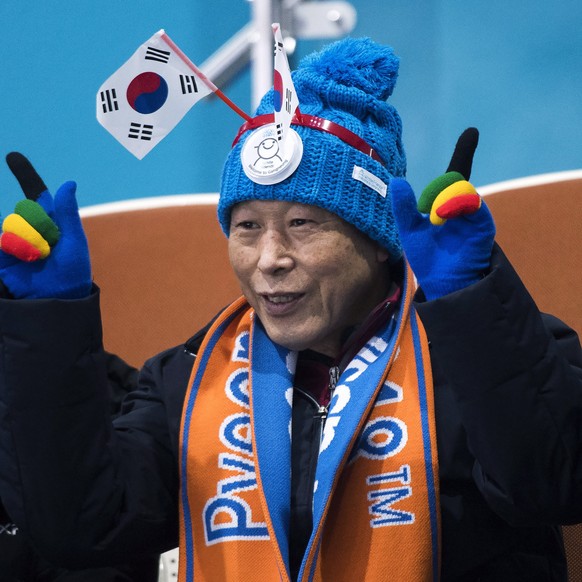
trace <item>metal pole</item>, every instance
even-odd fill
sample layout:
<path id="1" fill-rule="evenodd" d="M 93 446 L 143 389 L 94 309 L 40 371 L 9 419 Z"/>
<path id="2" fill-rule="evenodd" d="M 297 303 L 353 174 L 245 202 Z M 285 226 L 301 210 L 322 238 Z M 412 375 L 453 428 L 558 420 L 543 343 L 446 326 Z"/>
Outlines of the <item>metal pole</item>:
<path id="1" fill-rule="evenodd" d="M 251 48 L 255 34 L 253 23 L 249 22 L 216 51 L 200 64 L 200 68 L 205 74 L 209 78 L 218 86 L 223 87 L 235 77 L 239 72 L 247 67 L 250 61 L 250 56 Z"/>
<path id="2" fill-rule="evenodd" d="M 273 81 L 273 39 L 271 26 L 272 22 L 273 14 L 272 0 L 251 0 L 252 6 L 252 18 L 255 34 L 251 48 L 251 105 L 253 114 L 263 95 L 271 88 Z"/>

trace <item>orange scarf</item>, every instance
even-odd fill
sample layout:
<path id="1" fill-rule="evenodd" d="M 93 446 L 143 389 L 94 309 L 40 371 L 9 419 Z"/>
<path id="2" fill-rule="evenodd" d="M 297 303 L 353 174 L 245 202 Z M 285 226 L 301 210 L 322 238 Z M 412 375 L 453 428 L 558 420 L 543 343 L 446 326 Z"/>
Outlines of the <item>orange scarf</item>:
<path id="1" fill-rule="evenodd" d="M 362 348 L 341 375 L 331 401 L 320 448 L 313 502 L 313 530 L 299 575 L 299 581 L 437 581 L 439 574 L 439 527 L 438 476 L 431 373 L 426 337 L 417 315 L 411 308 L 412 289 L 410 273 L 399 313 Z M 208 332 L 196 360 L 184 408 L 181 433 L 180 582 L 289 581 L 288 546 L 290 495 L 292 382 L 297 355 L 271 342 L 250 306 L 241 297 L 222 314 Z"/>

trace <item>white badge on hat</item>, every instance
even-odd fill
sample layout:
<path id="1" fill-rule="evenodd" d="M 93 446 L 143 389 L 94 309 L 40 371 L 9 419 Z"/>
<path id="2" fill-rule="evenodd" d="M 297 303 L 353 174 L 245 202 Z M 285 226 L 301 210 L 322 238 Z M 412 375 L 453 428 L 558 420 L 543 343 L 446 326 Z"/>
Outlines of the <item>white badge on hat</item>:
<path id="1" fill-rule="evenodd" d="M 241 160 L 243 169 L 248 178 L 256 183 L 264 185 L 271 185 L 279 183 L 291 175 L 298 167 L 303 155 L 303 145 L 300 136 L 291 127 L 287 130 L 284 140 L 279 140 L 276 124 L 272 123 L 260 127 L 253 131 L 246 140 L 241 151 Z"/>

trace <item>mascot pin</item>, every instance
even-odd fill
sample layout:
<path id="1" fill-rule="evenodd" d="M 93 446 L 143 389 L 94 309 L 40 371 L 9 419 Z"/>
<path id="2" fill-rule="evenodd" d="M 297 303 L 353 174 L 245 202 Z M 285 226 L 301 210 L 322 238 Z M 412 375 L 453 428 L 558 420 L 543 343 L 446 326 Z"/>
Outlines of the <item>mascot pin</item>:
<path id="1" fill-rule="evenodd" d="M 257 129 L 248 137 L 241 152 L 242 167 L 248 178 L 259 184 L 267 185 L 279 183 L 291 175 L 297 168 L 301 160 L 303 152 L 303 145 L 300 137 L 292 128 L 288 129 L 284 140 L 279 138 L 277 134 L 277 125 L 273 123 Z"/>
<path id="2" fill-rule="evenodd" d="M 259 184 L 268 185 L 279 183 L 291 175 L 298 167 L 303 155 L 303 146 L 300 136 L 290 127 L 292 118 L 298 109 L 299 103 L 293 83 L 279 24 L 274 23 L 272 27 L 275 40 L 274 57 L 274 122 L 258 127 L 247 139 L 241 151 L 241 160 L 243 169 L 248 178 Z"/>

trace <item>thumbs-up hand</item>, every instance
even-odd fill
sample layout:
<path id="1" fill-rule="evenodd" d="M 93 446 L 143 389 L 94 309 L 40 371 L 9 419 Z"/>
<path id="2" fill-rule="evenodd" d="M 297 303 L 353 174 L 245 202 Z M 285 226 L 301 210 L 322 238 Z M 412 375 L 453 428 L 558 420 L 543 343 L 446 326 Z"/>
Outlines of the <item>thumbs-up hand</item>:
<path id="1" fill-rule="evenodd" d="M 26 198 L 18 202 L 13 213 L 4 220 L 0 240 L 0 278 L 14 298 L 50 298 L 73 299 L 88 296 L 91 288 L 91 271 L 87 241 L 82 227 L 75 195 L 77 185 L 73 182 L 67 182 L 60 187 L 53 198 L 40 177 L 26 157 L 13 151 L 6 158 L 9 167 L 21 186 Z"/>
<path id="2" fill-rule="evenodd" d="M 489 267 L 495 232 L 493 219 L 486 205 L 469 182 L 472 162 L 478 139 L 478 131 L 474 128 L 469 128 L 460 136 L 447 171 L 428 185 L 417 202 L 411 187 L 405 180 L 397 178 L 391 180 L 390 187 L 397 227 L 406 257 L 427 299 L 431 300 L 464 288 L 478 281 Z"/>

